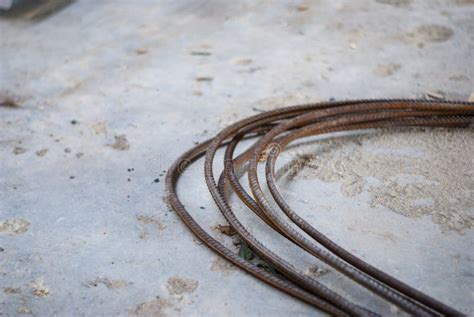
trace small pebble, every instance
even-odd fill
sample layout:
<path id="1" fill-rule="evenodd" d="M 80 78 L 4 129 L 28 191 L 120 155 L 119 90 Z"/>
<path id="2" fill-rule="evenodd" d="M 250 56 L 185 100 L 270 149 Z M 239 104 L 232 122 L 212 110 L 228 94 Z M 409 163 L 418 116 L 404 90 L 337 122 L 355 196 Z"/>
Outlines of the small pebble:
<path id="1" fill-rule="evenodd" d="M 145 48 L 137 48 L 136 50 L 135 48 L 135 53 L 138 55 L 143 55 L 147 53 L 149 51 Z"/>
<path id="2" fill-rule="evenodd" d="M 213 78 L 211 77 L 203 76 L 201 77 L 196 77 L 196 79 L 195 80 L 199 82 L 209 82 L 213 81 Z"/>
<path id="3" fill-rule="evenodd" d="M 153 181 L 156 183 L 159 183 L 160 182 L 159 178 L 157 178 Z"/>
<path id="4" fill-rule="evenodd" d="M 198 56 L 210 56 L 211 54 L 210 52 L 200 51 L 194 51 L 190 53 L 191 55 Z"/>

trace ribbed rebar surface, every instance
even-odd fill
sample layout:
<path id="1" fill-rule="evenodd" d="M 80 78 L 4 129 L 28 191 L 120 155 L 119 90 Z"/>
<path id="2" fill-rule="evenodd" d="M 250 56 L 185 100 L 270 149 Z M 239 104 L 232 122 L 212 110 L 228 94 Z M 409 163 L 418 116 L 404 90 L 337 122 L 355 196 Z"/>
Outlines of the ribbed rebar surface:
<path id="1" fill-rule="evenodd" d="M 357 100 L 353 101 L 332 102 L 292 106 L 258 114 L 230 125 L 211 139 L 196 146 L 179 157 L 169 169 L 166 178 L 167 201 L 188 228 L 211 249 L 226 259 L 259 279 L 284 292 L 308 303 L 318 309 L 334 315 L 378 316 L 377 313 L 351 302 L 314 279 L 304 274 L 277 254 L 270 250 L 250 233 L 234 213 L 228 201 L 230 194 L 235 193 L 246 206 L 274 230 L 289 240 L 297 247 L 324 262 L 357 283 L 410 314 L 418 316 L 461 316 L 462 313 L 419 291 L 366 262 L 337 244 L 302 218 L 288 205 L 276 186 L 275 175 L 275 161 L 288 144 L 300 138 L 340 131 L 350 131 L 396 127 L 441 127 L 466 128 L 474 126 L 474 103 L 449 101 L 397 100 Z M 210 193 L 219 209 L 244 242 L 260 257 L 275 268 L 276 272 L 266 270 L 240 257 L 215 239 L 198 224 L 180 201 L 176 188 L 178 179 L 188 166 L 205 155 L 204 177 Z M 217 180 L 212 166 L 218 149 L 225 146 L 224 169 Z M 258 174 L 259 163 L 266 160 L 265 177 L 271 197 L 265 194 L 260 185 Z M 234 151 L 240 140 L 253 138 L 257 141 L 240 155 L 234 158 Z M 245 191 L 237 174 L 245 166 L 251 191 Z M 290 223 L 297 225 L 306 235 L 294 229 Z"/>

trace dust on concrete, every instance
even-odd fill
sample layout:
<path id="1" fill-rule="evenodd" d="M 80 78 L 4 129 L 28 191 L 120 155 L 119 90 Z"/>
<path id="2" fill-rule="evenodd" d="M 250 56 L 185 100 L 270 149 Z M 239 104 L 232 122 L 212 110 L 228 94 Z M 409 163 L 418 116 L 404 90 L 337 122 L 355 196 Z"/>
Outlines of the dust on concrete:
<path id="1" fill-rule="evenodd" d="M 236 234 L 236 233 L 235 229 L 231 226 L 227 225 L 222 225 L 218 224 L 217 226 L 213 227 L 213 231 L 214 230 L 228 236 L 232 236 Z"/>
<path id="2" fill-rule="evenodd" d="M 17 308 L 16 312 L 19 314 L 33 314 L 33 311 L 28 307 L 28 303 L 27 298 L 23 295 L 20 287 L 6 287 L 3 289 L 6 294 L 13 296 L 19 296 L 19 298 L 21 302 L 20 306 Z"/>
<path id="3" fill-rule="evenodd" d="M 13 98 L 8 96 L 2 97 L 1 95 L 0 97 L 0 106 L 3 107 L 15 108 L 20 107 L 19 103 Z"/>
<path id="4" fill-rule="evenodd" d="M 290 167 L 287 172 L 286 177 L 291 180 L 295 179 L 299 174 L 302 170 L 303 168 L 307 167 L 316 169 L 319 167 L 318 166 L 312 163 L 312 160 L 316 159 L 316 156 L 312 154 L 308 154 L 304 153 L 305 154 L 296 153 L 296 158 L 293 159 L 288 166 Z M 285 172 L 285 169 L 282 169 L 283 172 Z M 278 172 L 277 175 L 279 174 Z"/>
<path id="5" fill-rule="evenodd" d="M 120 134 L 122 135 L 115 135 L 114 138 L 114 143 L 109 145 L 111 147 L 116 150 L 123 151 L 129 150 L 130 146 L 130 145 L 125 134 Z"/>
<path id="6" fill-rule="evenodd" d="M 61 97 L 65 97 L 71 95 L 75 93 L 79 90 L 80 90 L 84 83 L 84 81 L 77 81 L 71 86 L 65 89 L 59 96 Z"/>
<path id="7" fill-rule="evenodd" d="M 18 287 L 5 287 L 4 290 L 5 293 L 8 294 L 19 294 L 21 293 L 21 289 Z"/>
<path id="8" fill-rule="evenodd" d="M 427 25 L 422 25 L 402 35 L 401 39 L 405 42 L 410 43 L 422 43 L 424 42 L 439 43 L 448 41 L 454 34 L 454 31 L 450 28 L 442 25 L 434 24 L 425 24 Z"/>
<path id="9" fill-rule="evenodd" d="M 42 149 L 35 152 L 35 154 L 39 157 L 43 157 L 48 151 L 48 149 L 46 148 L 44 149 Z"/>
<path id="10" fill-rule="evenodd" d="M 383 4 L 389 5 L 395 7 L 406 7 L 410 5 L 412 1 L 413 0 L 376 0 L 376 2 Z"/>
<path id="11" fill-rule="evenodd" d="M 142 229 L 144 230 L 141 230 L 139 234 L 139 238 L 142 240 L 146 240 L 149 234 L 149 233 L 146 229 Z"/>
<path id="12" fill-rule="evenodd" d="M 155 299 L 142 303 L 130 314 L 132 315 L 141 316 L 145 316 L 166 317 L 167 315 L 165 311 L 169 308 L 173 306 L 169 300 L 160 298 Z"/>
<path id="13" fill-rule="evenodd" d="M 22 314 L 32 314 L 32 313 L 31 309 L 26 306 L 21 306 L 17 309 L 17 313 Z"/>
<path id="14" fill-rule="evenodd" d="M 18 155 L 25 153 L 27 150 L 24 148 L 19 146 L 15 146 L 12 152 L 13 154 Z"/>
<path id="15" fill-rule="evenodd" d="M 358 226 L 353 224 L 348 227 L 348 230 L 360 232 L 367 233 L 383 240 L 387 242 L 396 243 L 398 239 L 397 236 L 390 232 L 384 231 L 380 231 L 372 230 L 363 226 Z"/>
<path id="16" fill-rule="evenodd" d="M 232 64 L 239 65 L 243 65 L 243 66 L 251 64 L 253 62 L 252 59 L 248 58 L 239 58 L 232 60 Z"/>
<path id="17" fill-rule="evenodd" d="M 94 134 L 107 134 L 107 122 L 105 121 L 100 121 L 91 125 L 92 130 L 96 133 Z"/>
<path id="18" fill-rule="evenodd" d="M 374 74 L 379 77 L 387 77 L 392 75 L 396 72 L 401 68 L 401 65 L 396 63 L 392 63 L 388 64 L 380 64 L 375 67 L 373 71 Z"/>
<path id="19" fill-rule="evenodd" d="M 159 220 L 152 216 L 144 215 L 137 215 L 136 217 L 138 221 L 139 221 L 144 224 L 149 225 L 153 225 L 160 230 L 162 230 L 166 229 L 166 225 L 162 224 Z"/>
<path id="20" fill-rule="evenodd" d="M 183 296 L 172 296 L 175 295 L 182 295 L 186 293 L 193 293 L 197 288 L 199 284 L 197 280 L 175 276 L 169 278 L 167 282 L 166 287 L 169 293 L 168 298 L 162 298 L 158 296 L 151 300 L 142 303 L 137 306 L 134 310 L 130 312 L 131 315 L 140 316 L 149 316 L 166 317 L 167 315 L 166 311 L 170 308 L 174 307 L 177 303 L 182 302 Z"/>
<path id="21" fill-rule="evenodd" d="M 456 5 L 474 5 L 474 0 L 452 0 L 452 2 Z"/>
<path id="22" fill-rule="evenodd" d="M 85 285 L 90 288 L 99 286 L 101 284 L 105 286 L 109 289 L 117 289 L 122 288 L 130 284 L 126 281 L 121 279 L 111 279 L 107 277 L 98 277 L 94 280 L 90 281 Z"/>
<path id="23" fill-rule="evenodd" d="M 348 136 L 321 141 L 316 154 L 297 157 L 293 166 L 286 176 L 290 178 L 316 178 L 324 182 L 341 182 L 341 193 L 348 197 L 356 196 L 365 190 L 371 194 L 371 207 L 384 207 L 404 216 L 416 218 L 426 216 L 441 227 L 442 231 L 453 231 L 461 234 L 474 227 L 474 169 L 474 130 L 470 129 L 457 130 L 439 129 L 420 129 L 405 131 L 384 131 L 370 135 Z"/>
<path id="24" fill-rule="evenodd" d="M 170 278 L 169 278 L 166 286 L 170 295 L 179 295 L 185 293 L 190 293 L 194 292 L 197 288 L 199 283 L 198 281 L 193 279 L 180 277 L 178 276 L 174 276 Z"/>
<path id="25" fill-rule="evenodd" d="M 313 266 L 308 268 L 305 270 L 305 275 L 309 276 L 313 278 L 318 278 L 328 274 L 329 272 L 330 274 L 330 270 L 317 266 Z"/>
<path id="26" fill-rule="evenodd" d="M 455 75 L 451 75 L 449 78 L 450 81 L 469 81 L 470 79 L 469 77 L 463 74 L 453 74 Z"/>
<path id="27" fill-rule="evenodd" d="M 137 215 L 136 218 L 139 222 L 145 225 L 152 226 L 156 228 L 160 231 L 166 229 L 166 225 L 162 224 L 159 220 L 152 216 L 144 215 Z M 149 232 L 146 228 L 142 227 L 138 237 L 142 240 L 146 240 L 150 233 Z"/>
<path id="28" fill-rule="evenodd" d="M 19 314 L 31 314 L 33 313 L 31 309 L 28 306 L 27 298 L 23 295 L 20 287 L 6 287 L 3 289 L 4 293 L 13 296 L 19 296 L 20 302 L 21 300 L 21 305 L 17 308 L 16 312 Z"/>
<path id="29" fill-rule="evenodd" d="M 5 220 L 0 222 L 0 234 L 22 234 L 28 231 L 30 224 L 27 220 L 23 219 L 7 219 Z"/>
<path id="30" fill-rule="evenodd" d="M 45 297 L 49 295 L 50 295 L 50 290 L 49 288 L 42 279 L 36 279 L 29 284 L 29 286 L 31 289 L 34 296 L 39 297 Z"/>
<path id="31" fill-rule="evenodd" d="M 210 270 L 216 272 L 221 272 L 223 275 L 227 276 L 231 274 L 232 272 L 236 271 L 236 267 L 230 262 L 221 257 L 216 257 L 212 262 Z"/>

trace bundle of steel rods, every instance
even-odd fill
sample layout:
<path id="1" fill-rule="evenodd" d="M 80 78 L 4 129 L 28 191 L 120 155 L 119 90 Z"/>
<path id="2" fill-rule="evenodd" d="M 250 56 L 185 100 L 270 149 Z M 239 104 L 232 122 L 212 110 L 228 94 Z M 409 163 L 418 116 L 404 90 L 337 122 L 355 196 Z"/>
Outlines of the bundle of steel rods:
<path id="1" fill-rule="evenodd" d="M 474 126 L 474 103 L 448 101 L 398 100 L 358 100 L 352 101 L 330 102 L 293 106 L 260 113 L 237 122 L 224 129 L 213 138 L 196 146 L 180 156 L 168 170 L 166 178 L 167 202 L 191 231 L 211 249 L 235 265 L 274 287 L 332 315 L 345 316 L 377 316 L 377 313 L 353 303 L 299 270 L 257 240 L 241 222 L 233 211 L 229 202 L 230 194 L 235 193 L 245 205 L 270 227 L 293 243 L 297 247 L 315 257 L 380 297 L 410 314 L 420 316 L 460 316 L 462 313 L 419 291 L 373 266 L 343 248 L 302 218 L 285 200 L 277 187 L 275 177 L 275 163 L 278 157 L 291 142 L 300 138 L 342 131 L 351 131 L 398 127 L 442 127 L 465 128 Z M 214 238 L 199 225 L 181 202 L 176 190 L 178 179 L 187 167 L 204 155 L 204 175 L 207 186 L 217 206 L 228 222 L 252 251 L 275 268 L 278 274 L 266 270 L 242 258 Z M 223 171 L 217 179 L 213 167 L 216 153 L 220 147 L 225 147 Z M 234 158 L 234 151 L 241 140 L 255 138 L 256 142 Z M 271 195 L 266 195 L 260 184 L 258 169 L 265 163 L 265 180 Z M 244 167 L 246 171 L 251 191 L 244 190 L 238 173 Z M 296 225 L 302 230 L 294 230 Z"/>

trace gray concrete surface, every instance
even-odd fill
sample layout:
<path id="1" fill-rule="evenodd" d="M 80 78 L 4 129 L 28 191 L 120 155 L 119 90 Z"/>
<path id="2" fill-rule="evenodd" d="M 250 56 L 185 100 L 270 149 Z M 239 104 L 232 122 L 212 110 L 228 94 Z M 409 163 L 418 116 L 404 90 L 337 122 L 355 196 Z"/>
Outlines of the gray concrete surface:
<path id="1" fill-rule="evenodd" d="M 147 315 L 160 316 L 299 316 L 317 314 L 314 309 L 263 284 L 226 264 L 195 239 L 163 202 L 163 172 L 178 155 L 198 141 L 206 139 L 228 123 L 255 112 L 299 102 L 355 98 L 424 97 L 427 92 L 465 101 L 474 89 L 474 7 L 472 1 L 385 0 L 331 1 L 79 1 L 42 20 L 0 19 L 0 97 L 16 102 L 19 107 L 0 107 L 1 200 L 0 207 L 0 315 L 73 316 Z M 466 313 L 473 314 L 473 208 L 472 158 L 474 154 L 473 132 L 418 132 L 421 143 L 414 143 L 402 132 L 363 137 L 329 147 L 341 155 L 366 155 L 390 157 L 389 174 L 378 164 L 379 175 L 369 173 L 372 164 L 349 163 L 359 170 L 349 184 L 333 173 L 341 166 L 332 166 L 331 151 L 319 156 L 327 174 L 304 169 L 280 184 L 292 204 L 333 238 L 368 261 Z M 271 234 L 240 207 L 236 206 L 244 221 L 270 247 L 310 274 L 321 274 L 321 281 L 357 302 L 390 316 L 401 313 Z M 185 203 L 207 229 L 224 223 L 212 203 L 197 166 L 180 183 Z M 438 186 L 410 197 L 409 188 L 390 187 L 398 178 L 410 184 L 424 176 L 423 167 L 440 151 L 437 142 L 448 147 L 449 159 L 436 163 L 441 172 L 434 181 L 427 176 L 422 181 Z M 281 161 L 288 162 L 303 153 L 318 153 L 318 144 L 290 152 Z M 451 205 L 436 205 L 438 196 L 458 207 L 455 219 L 450 213 L 435 212 Z M 400 205 L 383 199 L 389 196 L 414 199 L 414 205 Z M 465 160 L 452 174 L 449 167 L 462 155 Z M 379 190 L 377 177 L 393 182 Z M 214 233 L 222 241 L 232 246 L 230 238 Z M 443 171 L 450 175 L 444 184 Z M 423 164 L 410 168 L 421 158 Z M 353 147 L 360 143 L 364 152 Z"/>

